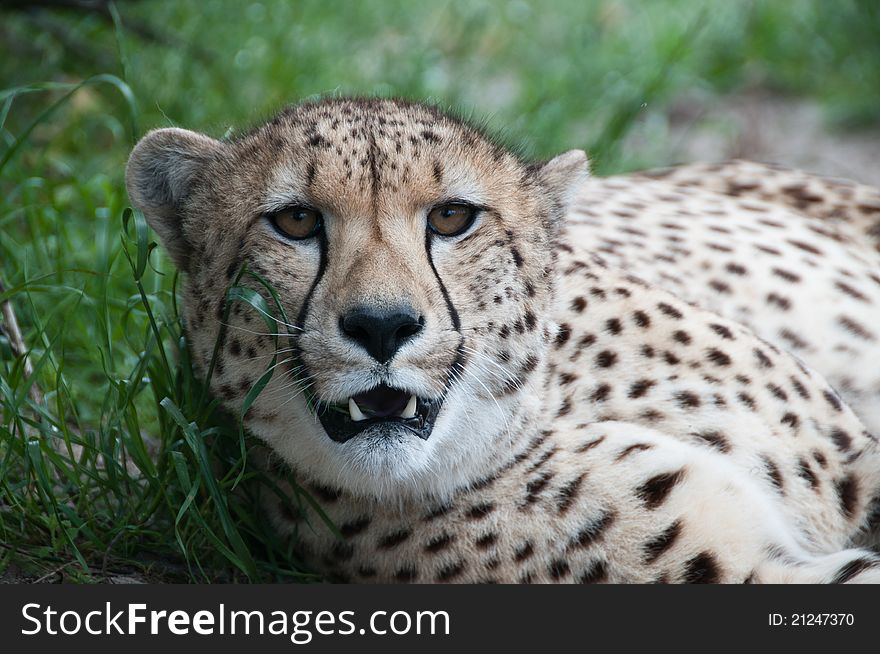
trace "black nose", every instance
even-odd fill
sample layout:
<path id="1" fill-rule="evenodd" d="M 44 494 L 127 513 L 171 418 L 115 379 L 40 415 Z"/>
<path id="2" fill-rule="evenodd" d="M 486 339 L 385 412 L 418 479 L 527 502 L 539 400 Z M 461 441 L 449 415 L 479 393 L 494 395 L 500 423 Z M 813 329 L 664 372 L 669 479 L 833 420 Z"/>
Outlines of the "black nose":
<path id="1" fill-rule="evenodd" d="M 359 305 L 340 318 L 340 328 L 344 334 L 362 346 L 370 355 L 381 363 L 389 361 L 404 343 L 422 330 L 424 321 L 411 307 L 407 306 L 383 309 Z"/>

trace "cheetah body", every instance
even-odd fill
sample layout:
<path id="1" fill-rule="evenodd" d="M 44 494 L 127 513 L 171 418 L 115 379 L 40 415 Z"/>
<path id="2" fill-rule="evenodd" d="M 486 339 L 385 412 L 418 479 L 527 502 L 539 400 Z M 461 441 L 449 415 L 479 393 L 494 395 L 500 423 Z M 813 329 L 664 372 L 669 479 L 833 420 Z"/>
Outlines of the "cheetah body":
<path id="1" fill-rule="evenodd" d="M 780 582 L 877 581 L 879 560 L 866 548 L 872 502 L 880 489 L 880 451 L 870 431 L 823 377 L 787 351 L 772 315 L 764 324 L 765 288 L 752 297 L 746 274 L 731 303 L 713 304 L 715 293 L 683 293 L 663 276 L 696 276 L 695 267 L 663 268 L 641 252 L 657 215 L 696 225 L 702 203 L 776 242 L 779 236 L 716 192 L 704 189 L 685 213 L 661 195 L 679 192 L 674 183 L 630 178 L 587 181 L 584 155 L 570 152 L 544 164 L 526 164 L 467 125 L 423 105 L 377 100 L 330 100 L 297 106 L 230 144 L 180 130 L 154 131 L 133 152 L 127 175 L 129 191 L 186 275 L 186 319 L 194 363 L 207 372 L 218 341 L 212 388 L 234 412 L 270 364 L 279 368 L 244 417 L 249 430 L 268 445 L 263 462 L 286 493 L 266 498 L 266 508 L 313 568 L 350 581 L 483 582 Z M 429 437 L 416 437 L 394 424 L 381 423 L 344 442 L 333 441 L 309 406 L 335 406 L 376 383 L 399 386 L 441 405 Z M 423 311 L 425 331 L 381 366 L 339 334 L 338 317 L 354 302 L 395 303 L 403 298 Z M 828 351 L 810 362 L 829 378 L 846 379 L 854 405 L 872 392 L 873 378 L 834 353 L 838 343 L 870 355 L 870 342 L 851 329 L 826 342 L 824 328 L 798 324 L 797 330 Z M 265 216 L 294 201 L 322 208 L 328 222 L 313 241 L 287 242 L 267 228 Z M 450 197 L 483 207 L 471 230 L 446 240 L 425 233 L 425 212 Z M 265 287 L 235 273 L 245 266 L 273 283 L 286 318 L 267 323 L 253 311 L 227 302 L 229 283 L 249 286 L 273 305 Z M 651 189 L 639 201 L 652 209 L 606 221 L 593 210 L 604 201 L 634 202 L 623 187 Z M 856 325 L 872 325 L 853 294 L 839 291 L 813 307 L 821 313 L 845 311 Z M 867 246 L 845 264 L 866 290 L 872 255 Z M 808 243 L 836 253 L 839 242 L 814 232 Z M 815 219 L 789 211 L 784 220 L 800 242 L 798 222 Z M 721 266 L 721 252 L 708 247 L 693 259 Z M 337 529 L 327 528 L 303 493 L 308 491 Z M 843 259 L 809 265 L 830 275 Z M 737 314 L 741 302 L 755 313 Z"/>
<path id="2" fill-rule="evenodd" d="M 793 353 L 822 374 L 837 389 L 872 432 L 880 432 L 880 367 L 867 364 L 880 358 L 880 191 L 842 180 L 832 180 L 774 166 L 738 161 L 720 164 L 688 166 L 588 181 L 569 215 L 570 241 L 601 255 L 605 260 L 698 305 L 750 327 L 757 335 Z"/>

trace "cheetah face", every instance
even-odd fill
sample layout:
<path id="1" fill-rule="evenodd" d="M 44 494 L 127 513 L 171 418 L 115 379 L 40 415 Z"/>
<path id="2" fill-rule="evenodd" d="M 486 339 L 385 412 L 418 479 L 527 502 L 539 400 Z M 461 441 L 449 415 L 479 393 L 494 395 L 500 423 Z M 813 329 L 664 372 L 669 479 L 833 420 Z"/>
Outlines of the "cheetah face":
<path id="1" fill-rule="evenodd" d="M 218 335 L 222 345 L 211 388 L 235 411 L 272 360 L 277 372 L 245 416 L 247 426 L 303 477 L 370 496 L 393 497 L 407 492 L 439 494 L 459 485 L 505 441 L 506 421 L 524 406 L 523 390 L 555 329 L 547 315 L 552 296 L 552 242 L 571 193 L 588 172 L 583 152 L 566 153 L 546 164 L 526 164 L 467 125 L 426 106 L 386 100 L 330 100 L 296 106 L 234 142 L 222 143 L 182 130 L 160 130 L 149 134 L 133 152 L 127 172 L 128 191 L 186 275 L 186 321 L 195 361 L 206 370 Z M 226 288 L 243 265 L 273 286 L 285 317 L 270 334 L 250 307 L 230 306 L 229 323 L 221 330 Z M 247 276 L 239 281 L 275 303 L 264 286 Z"/>

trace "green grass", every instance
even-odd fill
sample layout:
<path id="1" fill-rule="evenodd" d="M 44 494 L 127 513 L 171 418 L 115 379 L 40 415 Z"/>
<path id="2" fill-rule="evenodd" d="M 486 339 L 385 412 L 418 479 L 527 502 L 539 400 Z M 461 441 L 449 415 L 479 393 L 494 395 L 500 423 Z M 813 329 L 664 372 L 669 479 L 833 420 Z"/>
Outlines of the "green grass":
<path id="1" fill-rule="evenodd" d="M 251 444 L 240 432 L 238 418 L 220 412 L 191 370 L 176 303 L 177 276 L 137 214 L 129 216 L 121 173 L 130 148 L 141 132 L 153 126 L 182 125 L 218 136 L 254 124 L 284 104 L 321 93 L 364 93 L 432 99 L 470 114 L 538 158 L 574 147 L 588 148 L 600 173 L 668 163 L 660 129 L 654 146 L 635 152 L 624 146 L 626 134 L 662 122 L 664 109 L 686 92 L 720 94 L 755 85 L 820 101 L 830 125 L 880 125 L 880 13 L 873 2 L 583 1 L 543 3 L 487 1 L 330 3 L 323 1 L 242 3 L 211 0 L 197 3 L 165 2 L 119 3 L 115 21 L 79 14 L 2 15 L 0 98 L 0 295 L 17 313 L 34 371 L 29 377 L 8 339 L 0 338 L 0 574 L 93 581 L 134 571 L 156 580 L 312 580 L 287 543 L 277 540 L 253 505 L 255 493 L 274 492 L 241 455 Z M 136 34 L 139 22 L 148 23 L 171 43 L 147 41 Z"/>

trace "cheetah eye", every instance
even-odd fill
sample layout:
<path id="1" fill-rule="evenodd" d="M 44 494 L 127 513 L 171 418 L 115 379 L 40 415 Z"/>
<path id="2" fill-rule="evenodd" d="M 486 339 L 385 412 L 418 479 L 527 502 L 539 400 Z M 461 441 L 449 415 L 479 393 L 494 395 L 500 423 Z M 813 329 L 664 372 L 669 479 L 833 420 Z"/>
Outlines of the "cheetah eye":
<path id="1" fill-rule="evenodd" d="M 268 219 L 277 232 L 288 239 L 301 240 L 315 236 L 322 226 L 322 215 L 318 210 L 297 206 L 283 209 L 267 216 Z"/>
<path id="2" fill-rule="evenodd" d="M 471 205 L 460 203 L 450 203 L 433 208 L 428 214 L 428 225 L 432 231 L 442 236 L 456 236 L 464 232 L 471 226 L 479 212 L 478 208 Z"/>

